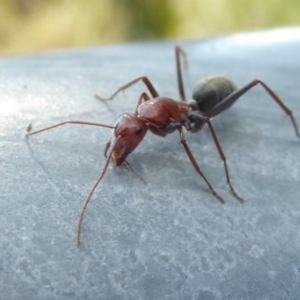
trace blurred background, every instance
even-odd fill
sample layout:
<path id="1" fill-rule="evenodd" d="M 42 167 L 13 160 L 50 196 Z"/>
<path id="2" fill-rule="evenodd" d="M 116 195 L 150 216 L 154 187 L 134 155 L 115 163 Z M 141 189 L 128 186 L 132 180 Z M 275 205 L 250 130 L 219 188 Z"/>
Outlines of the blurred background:
<path id="1" fill-rule="evenodd" d="M 198 38 L 241 31 L 264 29 L 285 26 L 300 25 L 300 0 L 0 0 L 0 55 L 9 55 L 41 52 L 55 49 L 92 46 L 96 45 L 120 43 L 130 41 L 170 38 Z"/>

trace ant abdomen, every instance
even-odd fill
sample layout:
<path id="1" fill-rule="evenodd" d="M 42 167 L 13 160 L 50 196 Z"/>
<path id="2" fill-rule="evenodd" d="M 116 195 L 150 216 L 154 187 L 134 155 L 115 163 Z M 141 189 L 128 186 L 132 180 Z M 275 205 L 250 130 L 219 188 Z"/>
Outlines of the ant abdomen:
<path id="1" fill-rule="evenodd" d="M 227 96 L 237 89 L 237 87 L 234 82 L 227 78 L 223 77 L 208 77 L 198 83 L 194 89 L 192 97 L 197 103 L 198 107 L 198 110 L 204 114 L 209 113 L 212 108 L 213 108 Z"/>

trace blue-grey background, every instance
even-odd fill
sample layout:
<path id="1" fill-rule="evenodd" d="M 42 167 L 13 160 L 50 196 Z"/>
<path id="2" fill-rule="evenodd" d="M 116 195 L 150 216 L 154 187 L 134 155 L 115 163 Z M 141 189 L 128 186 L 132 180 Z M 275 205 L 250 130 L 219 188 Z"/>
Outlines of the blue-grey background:
<path id="1" fill-rule="evenodd" d="M 225 181 L 223 166 L 207 128 L 200 133 L 188 135 L 188 142 L 198 162 L 216 190 L 226 201 L 226 205 L 220 205 L 194 170 L 188 159 L 176 133 L 164 139 L 149 133 L 141 144 L 129 158 L 132 167 L 148 182 L 146 186 L 126 168 L 111 165 L 88 206 L 82 229 L 82 245 L 78 248 L 75 241 L 78 217 L 85 198 L 100 172 L 105 161 L 103 151 L 110 134 L 110 129 L 85 126 L 69 125 L 29 137 L 27 143 L 24 137 L 25 127 L 30 123 L 37 129 L 67 120 L 83 120 L 113 125 L 119 114 L 134 111 L 139 95 L 145 88 L 141 83 L 118 95 L 113 102 L 105 104 L 94 99 L 93 94 L 109 95 L 119 86 L 138 76 L 147 75 L 154 84 L 160 95 L 178 98 L 174 50 L 175 41 L 141 43 L 99 48 L 54 52 L 34 56 L 0 58 L 0 248 L 0 299 L 246 299 L 300 299 L 300 199 L 300 140 L 296 137 L 289 119 L 261 87 L 254 87 L 230 109 L 214 119 L 213 123 L 226 156 L 233 186 L 247 202 L 242 206 L 231 195 Z M 189 98 L 196 82 L 207 75 L 228 76 L 241 86 L 256 78 L 264 80 L 294 112 L 296 119 L 300 124 L 300 28 L 292 28 L 179 43 L 187 51 L 189 66 L 184 74 L 186 93 Z"/>

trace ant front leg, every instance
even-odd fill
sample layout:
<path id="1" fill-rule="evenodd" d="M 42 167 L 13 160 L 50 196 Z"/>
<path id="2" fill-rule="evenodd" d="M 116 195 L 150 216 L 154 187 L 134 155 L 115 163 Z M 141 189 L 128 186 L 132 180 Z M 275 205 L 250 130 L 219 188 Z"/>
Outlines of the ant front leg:
<path id="1" fill-rule="evenodd" d="M 151 94 L 153 98 L 155 98 L 159 96 L 153 85 L 149 79 L 145 76 L 143 76 L 137 78 L 118 88 L 110 97 L 106 98 L 101 97 L 100 95 L 96 94 L 95 95 L 96 98 L 102 101 L 110 101 L 121 91 L 123 91 L 136 83 L 140 81 L 144 81 L 143 82 L 146 86 Z"/>
<path id="2" fill-rule="evenodd" d="M 249 90 L 259 84 L 265 89 L 265 90 L 290 118 L 294 128 L 296 134 L 300 139 L 300 134 L 298 126 L 292 112 L 284 103 L 275 93 L 269 86 L 262 81 L 257 79 L 255 79 L 248 84 L 243 87 L 238 89 L 230 94 L 226 97 L 220 102 L 211 109 L 206 115 L 209 116 L 214 116 L 220 113 L 224 110 L 228 108 L 230 106 L 244 94 Z"/>
<path id="3" fill-rule="evenodd" d="M 192 153 L 189 147 L 186 142 L 186 139 L 184 130 L 182 126 L 181 125 L 177 125 L 176 127 L 179 131 L 180 135 L 180 139 L 183 146 L 190 160 L 190 161 L 198 174 L 202 177 L 208 186 L 212 193 L 218 200 L 221 204 L 224 204 L 225 202 L 223 198 L 216 193 L 212 186 L 207 179 L 201 170 Z"/>

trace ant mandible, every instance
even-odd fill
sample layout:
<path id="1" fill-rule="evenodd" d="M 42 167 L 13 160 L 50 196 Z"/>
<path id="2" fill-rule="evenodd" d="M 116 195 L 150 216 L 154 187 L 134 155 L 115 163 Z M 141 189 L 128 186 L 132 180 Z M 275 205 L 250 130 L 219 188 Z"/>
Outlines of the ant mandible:
<path id="1" fill-rule="evenodd" d="M 179 46 L 175 46 L 177 76 L 179 92 L 182 101 L 177 101 L 171 98 L 159 96 L 149 79 L 145 76 L 137 78 L 122 86 L 109 98 L 103 98 L 98 95 L 95 96 L 102 101 L 111 100 L 121 91 L 142 80 L 152 96 L 152 100 L 145 91 L 140 95 L 134 115 L 126 112 L 120 116 L 114 126 L 98 123 L 72 120 L 59 123 L 36 131 L 30 132 L 31 128 L 31 123 L 26 130 L 26 136 L 35 134 L 67 124 L 77 124 L 103 127 L 113 129 L 111 139 L 107 143 L 104 150 L 106 160 L 100 175 L 90 191 L 84 203 L 80 216 L 77 229 L 77 244 L 80 245 L 80 237 L 83 217 L 88 204 L 95 190 L 105 174 L 111 159 L 117 167 L 127 162 L 126 158 L 140 143 L 149 129 L 154 134 L 164 137 L 168 134 L 178 131 L 180 136 L 180 140 L 190 160 L 196 171 L 204 180 L 213 194 L 222 204 L 225 202 L 222 197 L 217 194 L 201 170 L 186 142 L 185 131 L 198 132 L 207 124 L 211 133 L 219 154 L 223 162 L 227 182 L 233 195 L 241 204 L 245 201 L 236 194 L 231 184 L 225 156 L 220 145 L 215 132 L 211 123 L 210 118 L 222 112 L 230 106 L 247 91 L 258 84 L 261 84 L 270 95 L 290 117 L 298 137 L 300 137 L 298 127 L 292 113 L 271 89 L 263 82 L 259 80 L 254 80 L 247 85 L 239 89 L 235 85 L 231 80 L 223 77 L 214 77 L 206 79 L 198 84 L 195 89 L 193 95 L 194 100 L 187 103 L 184 92 L 182 77 L 180 55 L 186 60 L 186 54 Z"/>

